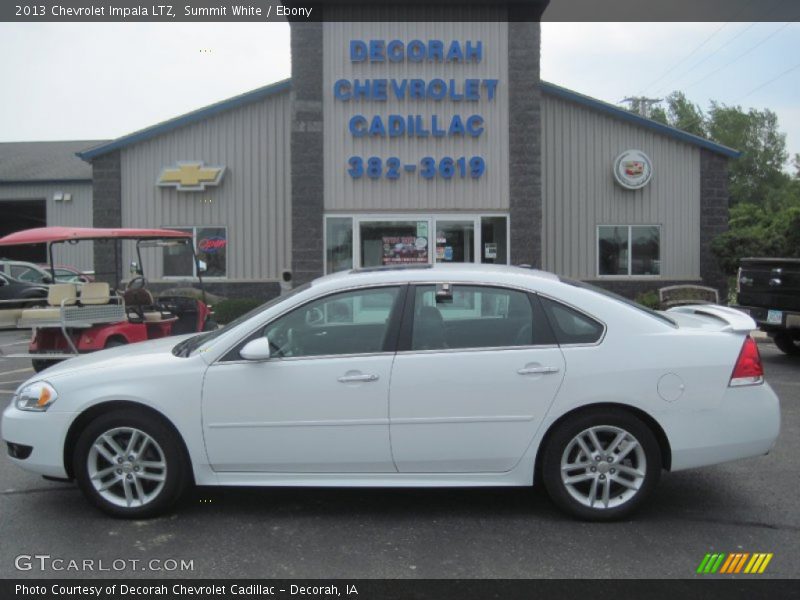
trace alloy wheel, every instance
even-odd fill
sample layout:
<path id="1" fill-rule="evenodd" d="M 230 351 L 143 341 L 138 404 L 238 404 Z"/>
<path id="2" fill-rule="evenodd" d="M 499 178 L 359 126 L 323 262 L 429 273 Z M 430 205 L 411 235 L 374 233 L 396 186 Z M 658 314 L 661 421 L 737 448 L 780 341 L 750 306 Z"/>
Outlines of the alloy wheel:
<path id="1" fill-rule="evenodd" d="M 635 436 L 628 431 L 619 427 L 607 425 L 600 425 L 587 428 L 574 436 L 564 449 L 561 459 L 561 480 L 566 491 L 577 501 L 584 506 L 594 509 L 611 509 L 627 503 L 638 493 L 644 482 L 647 472 L 647 460 L 643 446 Z"/>
<path id="2" fill-rule="evenodd" d="M 87 472 L 92 486 L 103 499 L 116 506 L 123 507 L 143 507 L 158 497 L 165 485 L 167 478 L 167 461 L 161 446 L 149 435 L 142 430 L 132 427 L 117 427 L 100 434 L 92 444 L 87 457 Z"/>

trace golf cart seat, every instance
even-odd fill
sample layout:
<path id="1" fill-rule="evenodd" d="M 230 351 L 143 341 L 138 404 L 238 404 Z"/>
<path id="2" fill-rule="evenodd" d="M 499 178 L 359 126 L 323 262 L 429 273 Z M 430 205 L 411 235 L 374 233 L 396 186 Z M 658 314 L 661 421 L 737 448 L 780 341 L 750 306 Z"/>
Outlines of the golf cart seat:
<path id="1" fill-rule="evenodd" d="M 137 322 L 156 323 L 175 320 L 175 316 L 166 311 L 160 310 L 156 304 L 150 291 L 144 288 L 135 288 L 126 290 L 123 295 L 129 319 Z"/>
<path id="2" fill-rule="evenodd" d="M 97 305 L 108 304 L 111 300 L 110 287 L 108 283 L 104 282 L 85 283 L 81 290 L 79 301 L 81 305 Z"/>
<path id="3" fill-rule="evenodd" d="M 60 318 L 62 306 L 71 306 L 76 304 L 77 300 L 77 286 L 73 283 L 62 283 L 58 284 L 53 284 L 49 286 L 47 301 L 48 307 L 24 309 L 20 316 L 20 321 L 25 323 L 43 321 L 58 321 Z"/>

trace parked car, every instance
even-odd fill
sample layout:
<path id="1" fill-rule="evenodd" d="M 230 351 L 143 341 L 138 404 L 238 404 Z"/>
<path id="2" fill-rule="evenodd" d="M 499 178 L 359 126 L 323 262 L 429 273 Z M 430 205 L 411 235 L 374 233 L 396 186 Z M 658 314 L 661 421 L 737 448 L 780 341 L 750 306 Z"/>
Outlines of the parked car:
<path id="1" fill-rule="evenodd" d="M 24 281 L 20 281 L 0 272 L 0 309 L 13 309 L 24 308 L 37 302 L 31 302 L 39 299 L 44 300 L 47 296 L 48 290 L 46 286 Z"/>
<path id="2" fill-rule="evenodd" d="M 789 355 L 800 355 L 800 259 L 780 258 L 745 258 L 741 260 L 737 278 L 738 307 L 748 313 L 756 322 L 761 330 L 767 332 L 779 349 Z"/>
<path id="3" fill-rule="evenodd" d="M 434 267 L 365 269 L 327 276 L 301 286 L 215 331 L 136 344 L 73 358 L 22 383 L 2 419 L 2 434 L 13 462 L 24 469 L 55 478 L 75 478 L 88 500 L 109 514 L 140 519 L 166 511 L 189 484 L 235 486 L 525 486 L 542 483 L 558 507 L 582 519 L 607 520 L 628 516 L 653 492 L 663 469 L 675 471 L 767 454 L 777 439 L 780 416 L 778 399 L 765 380 L 757 346 L 749 334 L 756 324 L 740 311 L 715 305 L 682 306 L 661 314 L 577 282 L 529 269 L 491 265 L 438 265 Z"/>
<path id="4" fill-rule="evenodd" d="M 49 284 L 53 283 L 52 275 L 44 268 L 36 264 L 28 262 L 4 259 L 0 261 L 0 272 L 19 281 L 40 284 Z"/>
<path id="5" fill-rule="evenodd" d="M 65 265 L 55 265 L 55 278 L 56 282 L 69 283 L 90 283 L 94 281 L 93 273 L 88 273 L 71 266 Z M 49 265 L 39 265 L 49 274 Z"/>

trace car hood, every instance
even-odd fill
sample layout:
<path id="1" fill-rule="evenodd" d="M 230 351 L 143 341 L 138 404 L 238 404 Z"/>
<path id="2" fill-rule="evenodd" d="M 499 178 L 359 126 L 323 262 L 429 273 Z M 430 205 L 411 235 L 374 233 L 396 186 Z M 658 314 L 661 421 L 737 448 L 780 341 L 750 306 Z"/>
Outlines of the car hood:
<path id="1" fill-rule="evenodd" d="M 148 365 L 163 364 L 167 359 L 176 360 L 184 360 L 176 357 L 172 353 L 172 349 L 178 342 L 198 334 L 194 333 L 186 335 L 166 337 L 156 340 L 135 343 L 95 352 L 68 359 L 48 368 L 37 375 L 35 379 L 51 380 L 99 369 L 107 369 L 124 367 L 137 369 L 146 377 Z"/>

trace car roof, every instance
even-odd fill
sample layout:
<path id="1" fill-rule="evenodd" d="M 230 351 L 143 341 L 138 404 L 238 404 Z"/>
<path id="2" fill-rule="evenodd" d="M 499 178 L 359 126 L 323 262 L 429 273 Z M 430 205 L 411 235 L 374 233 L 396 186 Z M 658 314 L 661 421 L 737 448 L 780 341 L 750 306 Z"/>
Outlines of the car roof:
<path id="1" fill-rule="evenodd" d="M 491 283 L 510 283 L 521 278 L 527 279 L 529 283 L 540 281 L 558 282 L 559 278 L 555 274 L 522 266 L 466 263 L 451 264 L 395 265 L 348 270 L 321 277 L 313 281 L 312 285 L 338 287 L 349 285 L 356 282 L 360 284 L 423 281 L 440 281 L 444 278 L 456 281 Z"/>

